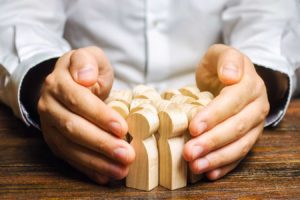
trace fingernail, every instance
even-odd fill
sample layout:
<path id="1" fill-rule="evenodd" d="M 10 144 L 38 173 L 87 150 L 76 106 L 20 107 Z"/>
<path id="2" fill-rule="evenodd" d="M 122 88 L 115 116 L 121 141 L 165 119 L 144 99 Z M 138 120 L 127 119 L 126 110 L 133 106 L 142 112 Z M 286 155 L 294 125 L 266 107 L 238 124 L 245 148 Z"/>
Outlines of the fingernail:
<path id="1" fill-rule="evenodd" d="M 225 64 L 222 69 L 222 74 L 227 77 L 233 78 L 237 78 L 238 76 L 238 70 L 237 66 L 231 63 L 227 63 L 229 64 Z"/>
<path id="2" fill-rule="evenodd" d="M 80 81 L 88 79 L 92 76 L 93 76 L 94 71 L 94 67 L 90 65 L 86 65 L 86 66 L 77 71 L 77 77 L 79 81 L 82 80 Z"/>
<path id="3" fill-rule="evenodd" d="M 197 125 L 197 136 L 203 133 L 207 128 L 207 124 L 204 122 L 198 122 Z"/>
<path id="4" fill-rule="evenodd" d="M 118 159 L 125 160 L 127 160 L 128 156 L 128 151 L 124 148 L 121 147 L 114 150 L 114 157 Z"/>
<path id="5" fill-rule="evenodd" d="M 203 148 L 201 146 L 195 145 L 192 149 L 192 159 L 194 160 L 200 156 L 203 151 Z"/>
<path id="6" fill-rule="evenodd" d="M 120 123 L 116 122 L 111 122 L 110 125 L 110 129 L 115 135 L 120 136 L 122 131 L 122 127 L 121 127 Z"/>
<path id="7" fill-rule="evenodd" d="M 207 167 L 208 169 L 209 163 L 207 160 L 208 159 L 202 158 L 204 159 L 199 159 L 197 162 L 197 167 L 199 172 L 201 172 L 205 170 Z"/>

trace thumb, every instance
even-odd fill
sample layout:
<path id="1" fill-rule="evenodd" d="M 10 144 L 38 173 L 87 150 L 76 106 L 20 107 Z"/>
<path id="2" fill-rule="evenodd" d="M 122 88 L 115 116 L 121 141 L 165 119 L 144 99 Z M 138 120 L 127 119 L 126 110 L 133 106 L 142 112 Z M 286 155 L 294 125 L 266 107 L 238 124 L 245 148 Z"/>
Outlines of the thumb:
<path id="1" fill-rule="evenodd" d="M 222 51 L 223 52 L 219 54 L 219 56 L 217 64 L 218 76 L 220 81 L 225 85 L 231 85 L 236 83 L 240 81 L 243 75 L 244 71 L 244 56 L 242 53 L 235 49 L 230 47 L 228 47 Z"/>
<path id="2" fill-rule="evenodd" d="M 93 85 L 97 82 L 98 74 L 98 67 L 97 62 L 91 54 L 87 51 L 83 49 L 79 49 L 74 51 L 70 58 L 70 67 L 69 69 L 72 77 L 74 81 L 83 86 L 88 87 L 92 86 Z"/>

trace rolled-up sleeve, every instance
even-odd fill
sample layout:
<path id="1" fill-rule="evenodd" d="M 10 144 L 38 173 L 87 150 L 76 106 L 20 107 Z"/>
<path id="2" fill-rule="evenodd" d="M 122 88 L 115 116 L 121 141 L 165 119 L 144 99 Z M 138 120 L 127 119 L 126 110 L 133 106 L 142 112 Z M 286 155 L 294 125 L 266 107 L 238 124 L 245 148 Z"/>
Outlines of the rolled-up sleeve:
<path id="1" fill-rule="evenodd" d="M 292 95 L 296 88 L 296 78 L 295 73 L 297 66 L 289 59 L 287 54 L 283 52 L 283 48 L 289 48 L 287 44 L 284 44 L 285 37 L 291 30 L 290 24 L 299 20 L 297 0 L 244 0 L 236 1 L 232 0 L 222 14 L 223 25 L 224 23 L 223 34 L 225 43 L 238 49 L 246 55 L 256 64 L 276 71 L 287 75 L 289 79 L 289 87 L 287 94 L 286 103 L 281 107 L 276 109 L 275 115 L 268 116 L 266 125 L 276 125 L 280 122 L 284 115 Z"/>
<path id="2" fill-rule="evenodd" d="M 64 25 L 66 20 L 63 1 L 59 0 L 35 1 L 37 0 L 16 0 L 12 1 L 6 0 L 0 0 L 0 86 L 0 100 L 7 105 L 12 108 L 15 114 L 28 124 L 28 122 L 24 114 L 24 110 L 20 102 L 20 89 L 24 78 L 26 74 L 31 68 L 44 61 L 49 59 L 58 57 L 70 49 L 69 44 L 63 39 Z"/>

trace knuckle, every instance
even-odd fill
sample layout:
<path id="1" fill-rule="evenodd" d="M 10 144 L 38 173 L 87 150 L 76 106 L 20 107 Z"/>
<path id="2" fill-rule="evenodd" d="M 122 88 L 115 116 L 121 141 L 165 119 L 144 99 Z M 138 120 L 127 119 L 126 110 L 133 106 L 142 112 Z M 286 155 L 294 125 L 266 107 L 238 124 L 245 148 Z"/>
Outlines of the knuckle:
<path id="1" fill-rule="evenodd" d="M 250 141 L 246 141 L 243 145 L 241 151 L 241 157 L 245 157 L 248 153 L 251 148 L 252 145 Z"/>
<path id="2" fill-rule="evenodd" d="M 65 121 L 62 125 L 64 129 L 67 133 L 73 133 L 73 132 L 75 128 L 76 121 L 74 121 L 74 119 L 70 117 L 69 118 L 65 120 Z"/>
<path id="3" fill-rule="evenodd" d="M 38 112 L 40 115 L 43 114 L 47 113 L 48 111 L 48 106 L 47 106 L 45 101 L 43 97 L 41 97 L 38 101 L 38 106 L 37 104 Z"/>
<path id="4" fill-rule="evenodd" d="M 50 88 L 54 87 L 56 83 L 56 79 L 53 73 L 51 73 L 45 78 L 44 85 L 46 88 Z"/>
<path id="5" fill-rule="evenodd" d="M 106 151 L 107 148 L 105 144 L 102 140 L 103 139 L 97 138 L 95 143 L 96 143 L 95 149 L 96 148 L 95 150 L 99 152 L 103 152 L 102 153 Z M 114 152 L 112 150 L 108 152 Z"/>
<path id="6" fill-rule="evenodd" d="M 246 129 L 246 122 L 245 124 L 244 120 L 240 120 L 235 127 L 236 137 L 236 138 L 240 138 L 244 133 Z"/>
<path id="7" fill-rule="evenodd" d="M 217 167 L 219 162 L 220 164 L 221 160 L 218 154 L 214 153 L 210 154 L 209 154 L 205 156 L 205 160 L 206 159 L 208 163 L 208 167 L 207 168 L 211 169 L 216 167 L 216 165 Z"/>
<path id="8" fill-rule="evenodd" d="M 78 107 L 79 105 L 78 99 L 72 95 L 70 94 L 69 94 L 66 99 L 67 99 L 69 106 L 74 109 Z"/>
<path id="9" fill-rule="evenodd" d="M 218 143 L 218 138 L 216 137 L 210 137 L 206 138 L 206 139 L 203 145 L 204 148 L 207 152 L 212 150 L 216 148 Z"/>

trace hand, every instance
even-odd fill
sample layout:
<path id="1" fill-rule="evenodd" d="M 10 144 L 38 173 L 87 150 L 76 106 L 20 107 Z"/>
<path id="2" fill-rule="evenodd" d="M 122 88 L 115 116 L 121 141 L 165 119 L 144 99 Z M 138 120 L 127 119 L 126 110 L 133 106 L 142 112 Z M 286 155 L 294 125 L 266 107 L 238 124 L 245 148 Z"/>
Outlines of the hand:
<path id="1" fill-rule="evenodd" d="M 104 54 L 101 50 L 95 47 L 89 47 L 68 52 L 60 58 L 58 60 L 52 73 L 48 75 L 43 85 L 41 92 L 41 96 L 38 103 L 38 109 L 40 116 L 41 126 L 44 138 L 54 154 L 63 159 L 98 183 L 102 184 L 106 183 L 111 179 L 122 179 L 128 174 L 128 165 L 134 160 L 135 154 L 133 149 L 127 142 L 122 139 L 127 132 L 128 127 L 126 121 L 116 112 L 110 108 L 101 100 L 107 96 L 111 88 L 113 79 L 113 72 L 112 68 Z M 75 82 L 73 78 L 82 84 L 81 86 Z"/>
<path id="2" fill-rule="evenodd" d="M 212 102 L 195 116 L 191 122 L 189 128 L 192 139 L 186 143 L 183 154 L 184 158 L 189 162 L 190 169 L 196 174 L 203 173 L 211 180 L 217 179 L 225 175 L 236 167 L 240 161 L 244 158 L 256 142 L 263 130 L 265 118 L 269 110 L 269 105 L 265 86 L 263 81 L 256 72 L 253 64 L 247 57 L 237 50 L 224 45 L 213 45 L 208 51 L 201 61 L 196 71 L 196 79 L 198 87 L 202 90 L 207 90 L 211 91 L 217 96 Z"/>

